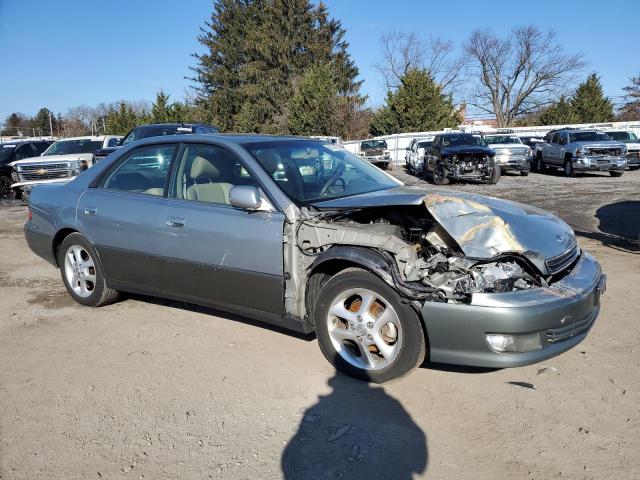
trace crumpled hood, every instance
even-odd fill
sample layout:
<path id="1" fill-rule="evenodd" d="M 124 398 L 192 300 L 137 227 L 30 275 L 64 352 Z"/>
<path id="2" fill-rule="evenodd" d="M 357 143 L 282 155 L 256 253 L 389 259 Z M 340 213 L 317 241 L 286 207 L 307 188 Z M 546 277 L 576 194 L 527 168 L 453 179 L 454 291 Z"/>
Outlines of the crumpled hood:
<path id="1" fill-rule="evenodd" d="M 20 160 L 11 163 L 12 166 L 18 165 L 33 164 L 47 163 L 52 162 L 71 161 L 84 160 L 89 161 L 93 158 L 93 153 L 79 153 L 77 154 L 52 155 L 32 157 Z"/>
<path id="2" fill-rule="evenodd" d="M 522 254 L 535 264 L 542 272 L 546 271 L 544 260 L 560 255 L 574 246 L 576 242 L 574 233 L 569 225 L 552 214 L 535 207 L 500 199 L 445 189 L 400 187 L 317 203 L 313 206 L 322 209 L 353 209 L 358 208 L 423 204 L 434 218 L 458 244 L 466 256 L 479 259 L 488 259 L 499 255 L 513 253 Z"/>

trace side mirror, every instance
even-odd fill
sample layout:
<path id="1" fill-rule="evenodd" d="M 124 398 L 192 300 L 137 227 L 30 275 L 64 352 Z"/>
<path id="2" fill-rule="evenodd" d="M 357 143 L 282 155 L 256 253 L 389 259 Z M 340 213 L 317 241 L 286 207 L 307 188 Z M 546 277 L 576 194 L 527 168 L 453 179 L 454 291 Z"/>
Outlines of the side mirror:
<path id="1" fill-rule="evenodd" d="M 258 188 L 254 186 L 242 185 L 232 187 L 229 194 L 229 201 L 232 206 L 248 210 L 256 210 L 260 208 L 262 202 L 260 196 Z"/>

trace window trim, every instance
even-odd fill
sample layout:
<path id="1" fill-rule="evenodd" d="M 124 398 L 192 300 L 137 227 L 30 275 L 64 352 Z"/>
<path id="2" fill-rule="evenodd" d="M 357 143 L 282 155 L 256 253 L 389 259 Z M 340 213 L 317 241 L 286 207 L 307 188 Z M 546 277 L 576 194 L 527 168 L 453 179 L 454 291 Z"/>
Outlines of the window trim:
<path id="1" fill-rule="evenodd" d="M 174 162 L 175 164 L 176 154 L 179 149 L 180 144 L 176 142 L 171 142 L 167 143 L 156 143 L 143 145 L 134 148 L 124 154 L 115 162 L 111 165 L 94 180 L 90 186 L 90 187 L 104 191 L 116 192 L 129 195 L 136 195 L 143 196 L 147 198 L 167 198 L 168 188 L 168 182 L 172 173 Z M 140 192 L 134 192 L 112 189 L 103 187 L 107 178 L 138 151 L 150 147 L 166 147 L 171 145 L 174 149 L 165 180 L 164 191 L 162 196 L 147 194 Z"/>

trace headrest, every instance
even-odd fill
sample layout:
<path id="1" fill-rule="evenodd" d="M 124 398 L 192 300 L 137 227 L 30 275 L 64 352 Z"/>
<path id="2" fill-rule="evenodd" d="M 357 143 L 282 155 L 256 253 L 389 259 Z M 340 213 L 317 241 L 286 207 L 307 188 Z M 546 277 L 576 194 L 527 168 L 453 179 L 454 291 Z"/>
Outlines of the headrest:
<path id="1" fill-rule="evenodd" d="M 281 162 L 277 154 L 273 152 L 268 150 L 256 152 L 256 157 L 269 174 L 272 174 L 277 171 Z"/>
<path id="2" fill-rule="evenodd" d="M 216 166 L 209 160 L 205 158 L 200 156 L 196 156 L 192 163 L 190 174 L 191 178 L 195 179 L 204 178 L 217 178 L 220 176 L 220 172 Z"/>
<path id="3" fill-rule="evenodd" d="M 135 172 L 130 173 L 122 173 L 117 175 L 109 184 L 107 188 L 112 188 L 127 191 L 131 191 L 138 190 L 143 191 L 148 188 L 148 183 L 147 179 L 143 174 Z"/>

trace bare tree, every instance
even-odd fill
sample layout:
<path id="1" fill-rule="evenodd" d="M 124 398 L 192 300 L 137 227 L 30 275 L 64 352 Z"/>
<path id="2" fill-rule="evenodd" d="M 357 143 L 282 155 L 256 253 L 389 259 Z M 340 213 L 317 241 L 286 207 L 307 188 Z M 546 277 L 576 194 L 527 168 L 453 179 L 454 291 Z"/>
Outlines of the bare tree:
<path id="1" fill-rule="evenodd" d="M 427 41 L 423 41 L 415 32 L 404 32 L 392 31 L 381 35 L 381 41 L 383 49 L 382 60 L 375 67 L 383 76 L 387 90 L 394 90 L 399 86 L 401 78 L 411 69 L 427 69 L 438 84 L 446 91 L 450 91 L 459 81 L 465 62 L 465 58 L 453 58 L 454 47 L 452 42 L 444 40 L 438 37 L 432 37 Z"/>
<path id="2" fill-rule="evenodd" d="M 487 30 L 475 30 L 464 46 L 473 77 L 477 79 L 476 90 L 470 103 L 482 111 L 495 114 L 499 126 L 511 126 L 519 116 L 530 114 L 549 104 L 569 89 L 569 85 L 576 80 L 576 74 L 586 65 L 581 55 L 565 53 L 557 42 L 553 31 L 543 32 L 534 26 L 516 27 L 508 38 L 502 39 Z"/>

